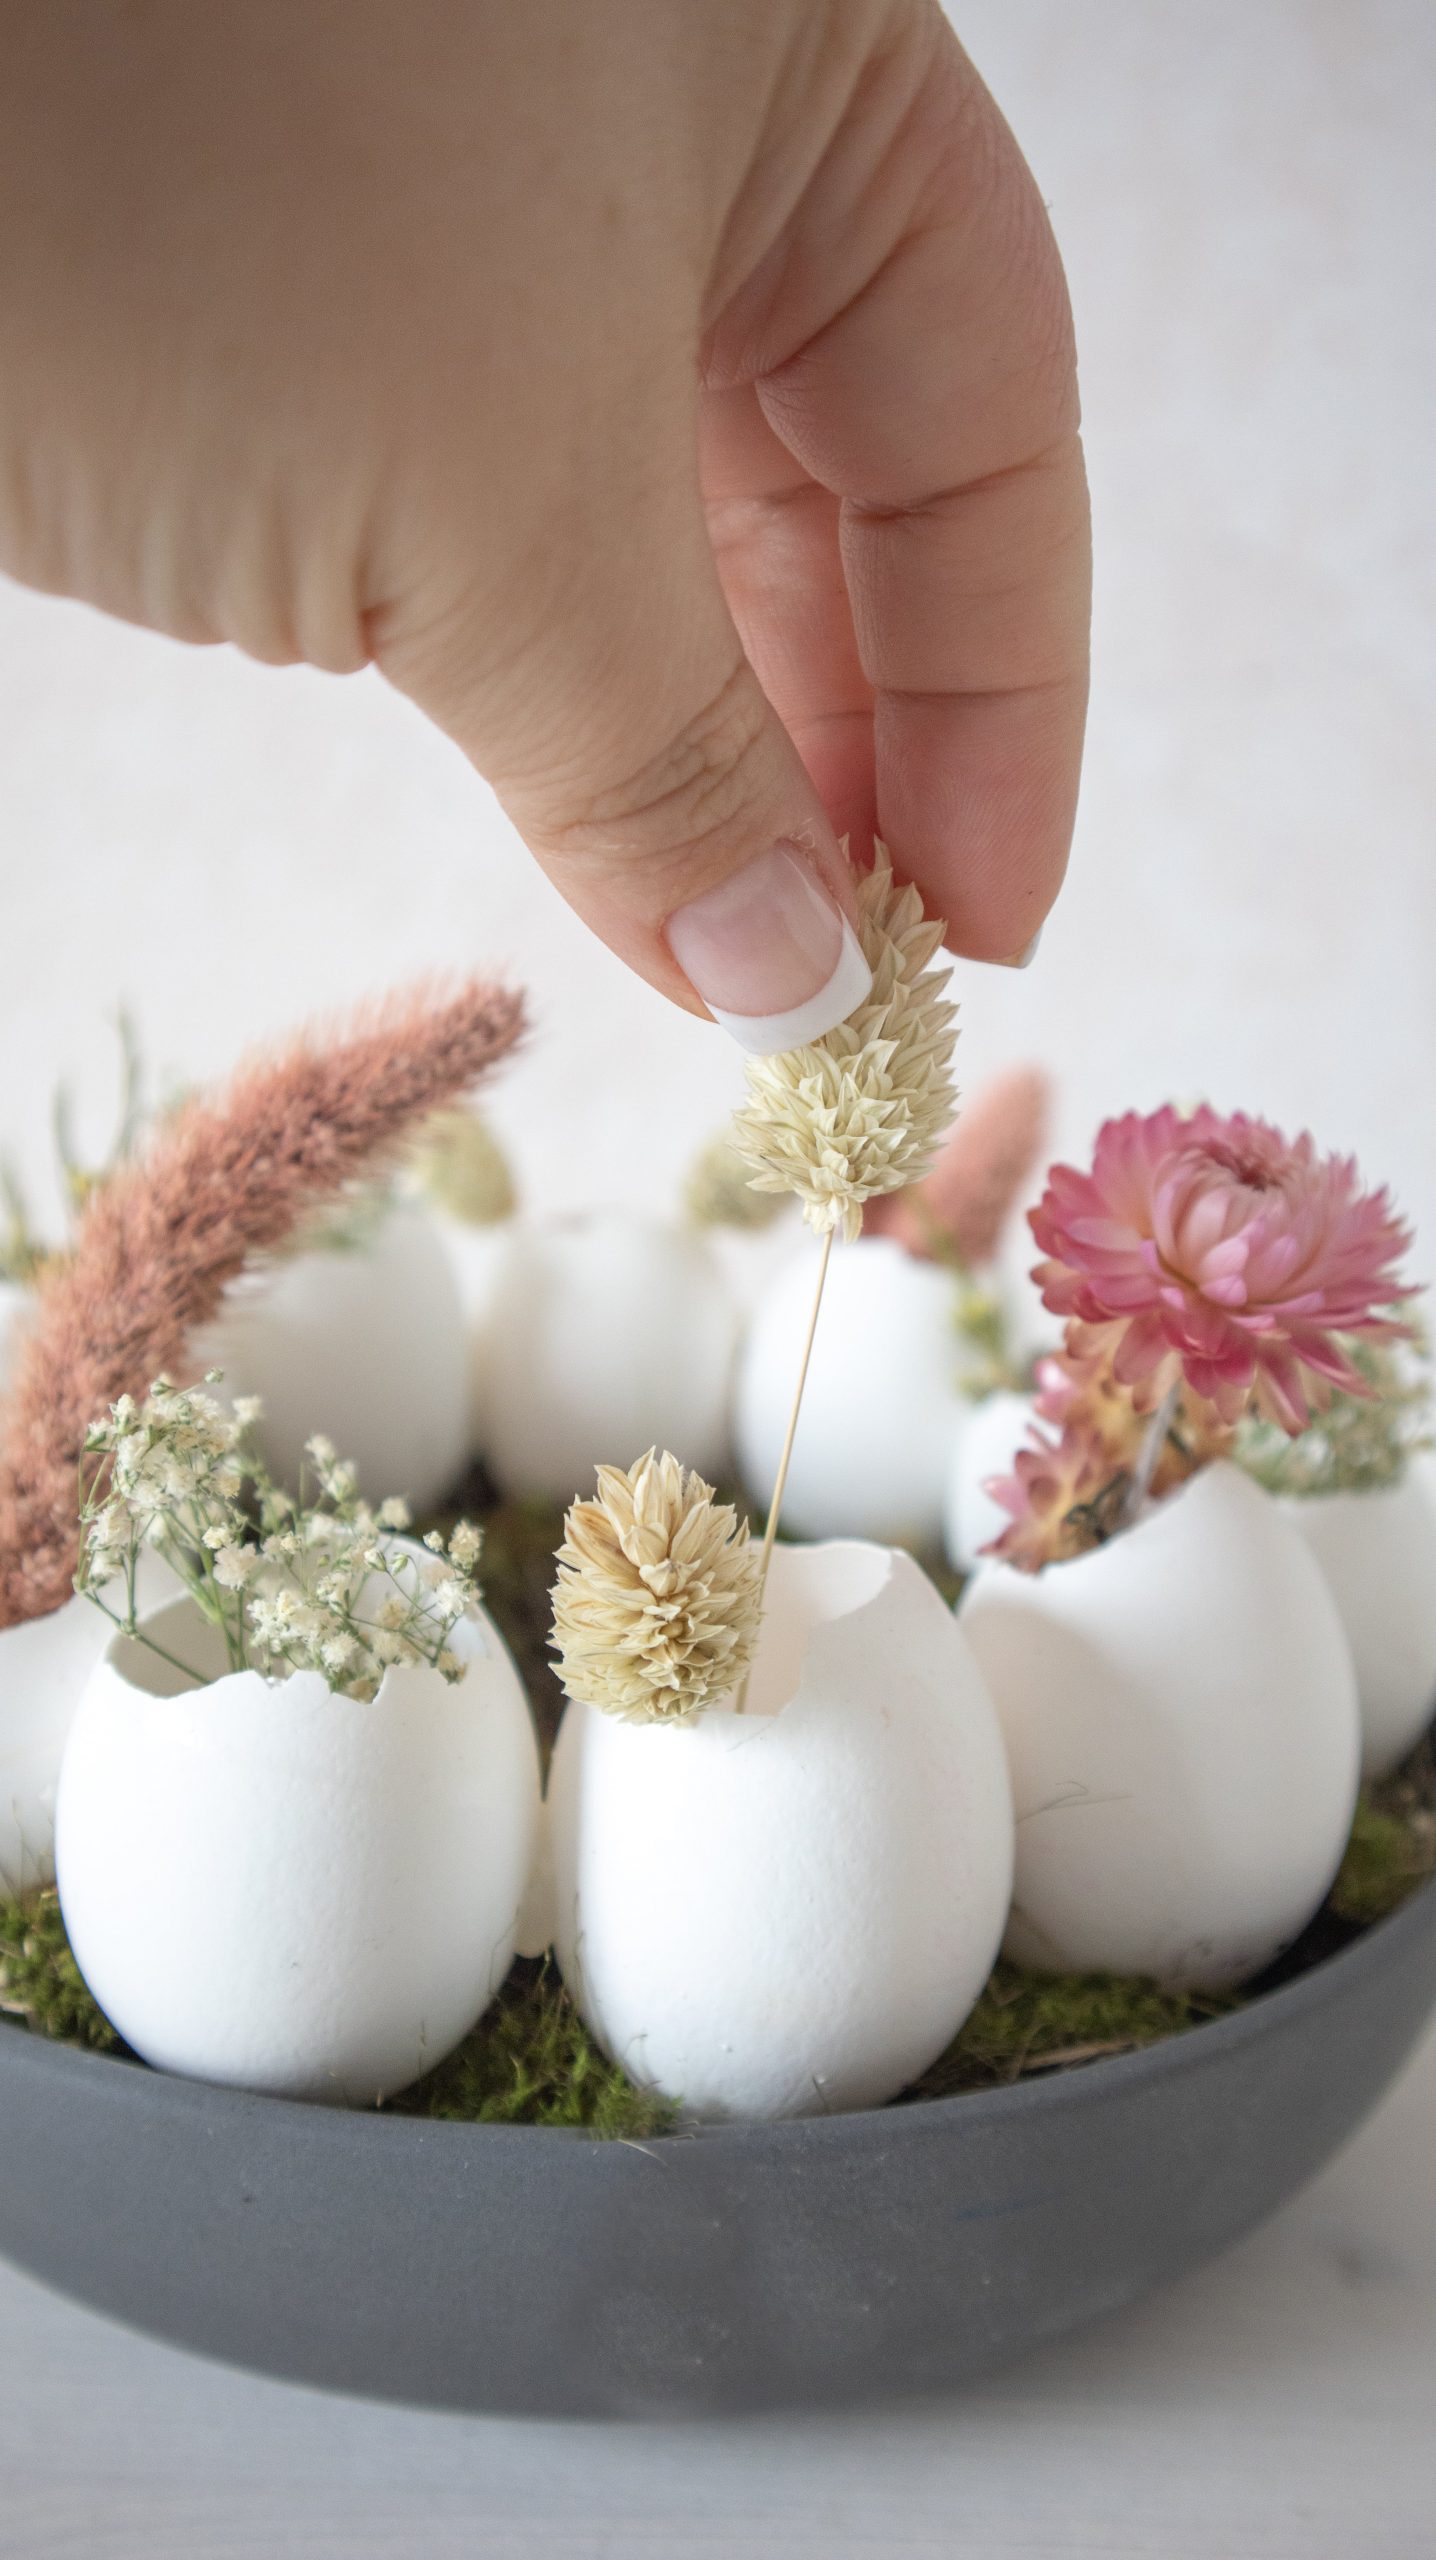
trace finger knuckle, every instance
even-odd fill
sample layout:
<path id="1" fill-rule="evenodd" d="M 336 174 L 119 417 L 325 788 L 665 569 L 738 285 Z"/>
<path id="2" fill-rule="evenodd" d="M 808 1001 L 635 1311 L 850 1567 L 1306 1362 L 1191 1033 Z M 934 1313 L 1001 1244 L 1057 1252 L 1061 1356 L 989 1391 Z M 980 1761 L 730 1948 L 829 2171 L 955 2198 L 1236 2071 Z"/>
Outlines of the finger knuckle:
<path id="1" fill-rule="evenodd" d="M 713 835 L 732 830 L 759 798 L 766 706 L 746 660 L 738 662 L 697 709 L 669 728 L 660 745 L 621 767 L 615 780 L 572 782 L 562 793 L 549 836 L 553 851 L 564 855 L 638 855 L 698 847 Z"/>

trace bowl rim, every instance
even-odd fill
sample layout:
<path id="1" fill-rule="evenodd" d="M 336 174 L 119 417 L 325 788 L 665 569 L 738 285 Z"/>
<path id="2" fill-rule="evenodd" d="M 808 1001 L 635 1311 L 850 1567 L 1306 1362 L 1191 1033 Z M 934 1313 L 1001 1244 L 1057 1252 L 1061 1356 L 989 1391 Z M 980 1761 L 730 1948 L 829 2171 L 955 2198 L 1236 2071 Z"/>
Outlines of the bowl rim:
<path id="1" fill-rule="evenodd" d="M 485 2123 L 405 2114 L 386 2108 L 332 2107 L 162 2072 L 129 2055 L 100 2053 L 54 2039 L 0 2013 L 0 2055 L 92 2088 L 118 2067 L 173 2115 L 272 2123 L 290 2138 L 322 2143 L 397 2143 L 406 2138 L 452 2144 L 481 2137 L 491 2150 L 536 2142 L 605 2154 L 702 2144 L 708 2150 L 791 2152 L 857 2142 L 881 2148 L 977 2122 L 999 2129 L 1007 2119 L 1100 2104 L 1110 2090 L 1198 2071 L 1214 2058 L 1281 2029 L 1348 1992 L 1407 1939 L 1426 1934 L 1436 1918 L 1436 1874 L 1424 1879 L 1395 1911 L 1361 1928 L 1352 1940 L 1242 2007 L 1136 2049 L 991 2088 L 956 2092 L 943 2097 L 764 2122 L 685 2125 L 641 2137 L 598 2138 L 588 2128 Z"/>

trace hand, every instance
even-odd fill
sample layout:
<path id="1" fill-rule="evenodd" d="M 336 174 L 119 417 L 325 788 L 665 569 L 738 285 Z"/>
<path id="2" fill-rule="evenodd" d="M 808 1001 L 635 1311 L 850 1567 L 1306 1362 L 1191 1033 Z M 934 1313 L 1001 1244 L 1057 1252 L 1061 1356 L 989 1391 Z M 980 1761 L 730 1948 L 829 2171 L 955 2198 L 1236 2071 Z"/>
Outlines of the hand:
<path id="1" fill-rule="evenodd" d="M 444 728 L 489 780 L 563 895 L 624 960 L 683 1005 L 713 1008 L 756 1047 L 849 1010 L 854 969 L 836 907 L 852 905 L 837 836 L 883 834 L 963 953 L 1016 960 L 1055 897 L 1069 845 L 1085 705 L 1088 536 L 1068 298 L 1040 198 L 994 106 L 930 0 L 225 0 L 0 0 L 0 561 L 14 576 L 190 641 L 229 641 L 261 659 L 352 671 L 372 660 Z"/>

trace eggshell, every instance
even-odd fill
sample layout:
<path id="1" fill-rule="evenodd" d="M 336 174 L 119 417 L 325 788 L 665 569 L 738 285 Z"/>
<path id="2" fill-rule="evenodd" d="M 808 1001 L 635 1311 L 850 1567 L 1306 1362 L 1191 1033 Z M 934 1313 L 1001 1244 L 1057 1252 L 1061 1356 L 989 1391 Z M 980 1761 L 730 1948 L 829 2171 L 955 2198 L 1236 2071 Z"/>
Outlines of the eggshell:
<path id="1" fill-rule="evenodd" d="M 862 1238 L 833 1249 L 784 1499 L 784 1526 L 805 1539 L 853 1536 L 929 1548 L 940 1541 L 944 1492 L 966 1409 L 956 1387 L 960 1363 L 952 1276 L 885 1238 Z M 810 1241 L 780 1269 L 756 1305 L 738 1365 L 735 1429 L 741 1476 L 754 1500 L 765 1504 L 774 1483 L 810 1318 L 820 1248 Z"/>
<path id="2" fill-rule="evenodd" d="M 540 1776 L 532 1722 L 518 1676 L 492 1624 L 483 1618 L 454 1630 L 470 1667 L 453 1687 L 427 1668 L 391 1668 L 371 1703 L 333 1695 L 315 1672 L 272 1683 L 248 1670 L 191 1689 L 141 1644 L 118 1638 L 90 1679 L 65 1751 L 58 1801 L 57 1864 L 62 1911 L 78 1962 L 98 2002 L 132 2047 L 155 2066 L 195 2078 L 303 2098 L 369 2104 L 438 2064 L 476 2021 L 507 1972 L 536 1842 Z M 147 1622 L 152 1632 L 195 1669 L 222 1666 L 215 1639 L 185 1598 Z"/>
<path id="3" fill-rule="evenodd" d="M 1347 1840 L 1358 1784 L 1359 1728 L 1354 1669 L 1335 1605 L 1305 1542 L 1274 1500 L 1230 1464 L 1212 1466 L 1097 1551 L 1029 1577 L 1002 1563 L 984 1563 L 964 1594 L 959 1616 L 996 1703 L 1008 1751 L 1017 1819 L 1017 1868 L 1007 1950 L 1020 1963 L 1048 1969 L 1148 1974 L 1167 1984 L 1217 1988 L 1255 1974 L 1297 1935 L 1326 1894 Z"/>
<path id="4" fill-rule="evenodd" d="M 31 1290 L 17 1282 L 0 1278 L 0 1396 L 7 1390 L 14 1369 L 22 1327 L 27 1320 L 33 1303 Z"/>
<path id="5" fill-rule="evenodd" d="M 84 1688 L 114 1633 L 113 1624 L 92 1600 L 76 1594 L 48 1615 L 0 1631 L 0 1891 L 18 1895 L 53 1880 L 55 1799 L 66 1739 Z M 141 1557 L 137 1584 L 141 1607 L 153 1607 L 176 1589 L 174 1577 L 156 1556 Z M 124 1593 L 117 1583 L 105 1593 L 113 1606 L 120 1607 Z"/>
<path id="6" fill-rule="evenodd" d="M 478 1345 L 486 1461 L 505 1494 L 563 1499 L 590 1488 L 598 1463 L 628 1464 L 652 1445 L 671 1450 L 702 1475 L 719 1479 L 729 1467 L 728 1403 L 738 1321 L 736 1304 L 714 1256 L 701 1236 L 627 1213 L 605 1212 L 541 1223 L 515 1222 L 489 1299 L 488 1319 Z"/>
<path id="7" fill-rule="evenodd" d="M 1363 1772 L 1370 1779 L 1387 1775 L 1406 1757 L 1429 1724 L 1436 1706 L 1436 1478 L 1428 1461 L 1416 1459 L 1396 1485 L 1370 1490 L 1331 1493 L 1283 1504 L 1321 1567 L 1343 1622 L 1355 1662 L 1363 1736 Z"/>
<path id="8" fill-rule="evenodd" d="M 894 2095 L 945 2049 L 986 1981 L 1007 1914 L 1013 1851 L 1010 1793 L 993 1709 L 959 1628 L 908 1556 L 846 1542 L 775 1551 L 748 1713 L 716 1708 L 689 1726 L 633 1725 L 572 1705 L 561 1725 L 551 1773 L 549 1812 L 557 1959 L 592 2033 L 639 2082 L 669 2093 L 699 2118 L 755 2120 L 872 2106 Z"/>
<path id="9" fill-rule="evenodd" d="M 243 1285 L 202 1345 L 203 1361 L 223 1370 L 226 1395 L 259 1394 L 265 1407 L 258 1442 L 277 1478 L 293 1487 L 298 1481 L 305 1443 L 314 1433 L 327 1433 L 341 1456 L 355 1461 L 363 1490 L 375 1498 L 405 1495 L 418 1513 L 432 1508 L 462 1476 L 470 1451 L 469 1349 L 460 1294 L 449 1259 L 430 1214 L 416 1203 L 401 1202 L 362 1245 L 301 1253 Z"/>
<path id="10" fill-rule="evenodd" d="M 1023 1445 L 1035 1409 L 1034 1398 L 1002 1390 L 969 1407 L 952 1447 L 943 1508 L 943 1544 L 949 1562 L 959 1571 L 973 1571 L 983 1548 L 1009 1525 L 1009 1516 L 983 1488 L 990 1478 L 1012 1474 L 1016 1453 Z"/>
<path id="11" fill-rule="evenodd" d="M 487 1375 L 491 1364 L 491 1314 L 494 1294 L 510 1255 L 514 1223 L 509 1219 L 480 1225 L 464 1223 L 435 1212 L 435 1221 L 457 1283 L 466 1331 L 471 1449 L 482 1450 L 488 1437 Z"/>

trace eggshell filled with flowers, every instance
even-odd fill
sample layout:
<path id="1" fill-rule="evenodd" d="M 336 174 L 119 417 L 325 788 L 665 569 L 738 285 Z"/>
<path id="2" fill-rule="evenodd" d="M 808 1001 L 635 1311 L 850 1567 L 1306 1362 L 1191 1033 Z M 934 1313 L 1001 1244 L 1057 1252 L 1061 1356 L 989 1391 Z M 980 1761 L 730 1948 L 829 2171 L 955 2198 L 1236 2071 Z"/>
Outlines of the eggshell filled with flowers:
<path id="1" fill-rule="evenodd" d="M 89 1680 L 64 1753 L 57 1818 L 57 1882 L 69 1940 L 91 1991 L 126 2041 L 152 2065 L 187 2076 L 299 2098 L 367 2105 L 408 2084 L 443 2059 L 482 2013 L 507 1971 L 535 1852 L 539 1807 L 538 1751 L 523 1687 L 492 1623 L 478 1610 L 451 1631 L 466 1667 L 453 1684 L 425 1664 L 391 1666 L 371 1699 L 336 1694 L 313 1669 L 270 1680 L 254 1669 L 228 1672 L 219 1638 L 186 1596 L 143 1621 L 145 1641 L 119 1636 Z"/>
<path id="2" fill-rule="evenodd" d="M 485 1419 L 484 1456 L 505 1494 L 568 1498 L 611 1450 L 629 1456 L 655 1443 L 676 1448 L 703 1474 L 719 1477 L 728 1465 L 730 1384 L 738 1324 L 736 1299 L 708 1243 L 697 1234 L 628 1212 L 609 1211 L 511 1226 L 487 1293 L 487 1312 L 476 1342 L 477 1396 Z"/>
<path id="3" fill-rule="evenodd" d="M 1013 1849 L 1010 1792 L 993 1708 L 963 1636 L 932 1586 L 908 1557 L 862 1543 L 775 1550 L 745 1713 L 731 1697 L 687 1722 L 631 1722 L 587 1704 L 566 1710 L 551 1770 L 549 1816 L 558 1963 L 592 2033 L 629 2074 L 705 2119 L 758 2120 L 876 2105 L 897 2093 L 945 2049 L 985 1983 L 1007 1916 Z"/>
<path id="4" fill-rule="evenodd" d="M 114 1631 L 113 1622 L 88 1598 L 77 1594 L 50 1613 L 0 1630 L 0 1893 L 19 1895 L 53 1880 L 55 1800 L 65 1742 L 81 1696 Z M 138 1579 L 140 1605 L 156 1605 L 175 1590 L 173 1578 L 158 1558 L 147 1556 L 140 1560 Z M 113 1585 L 103 1595 L 113 1609 L 124 1605 L 122 1588 Z"/>
<path id="5" fill-rule="evenodd" d="M 945 1491 L 968 1412 L 958 1388 L 960 1357 L 952 1276 L 936 1264 L 918 1260 L 890 1239 L 864 1238 L 834 1246 L 787 1481 L 783 1517 L 790 1530 L 806 1539 L 847 1535 L 932 1547 L 940 1541 Z M 735 1433 L 742 1480 L 755 1500 L 765 1502 L 774 1482 L 811 1315 L 820 1247 L 806 1244 L 774 1275 L 755 1306 L 739 1360 L 735 1404 Z"/>
<path id="6" fill-rule="evenodd" d="M 970 1405 L 952 1445 L 943 1503 L 943 1546 L 949 1562 L 958 1571 L 971 1572 L 982 1550 L 1008 1526 L 1008 1514 L 987 1489 L 990 1480 L 1011 1476 L 1014 1459 L 1035 1413 L 1033 1397 L 1003 1390 Z"/>
<path id="7" fill-rule="evenodd" d="M 309 1436 L 323 1432 L 351 1457 L 363 1482 L 390 1486 L 419 1511 L 431 1510 L 461 1477 L 470 1453 L 470 1354 L 460 1290 L 434 1219 L 418 1202 L 401 1201 L 384 1209 L 371 1229 L 360 1221 L 352 1239 L 302 1251 L 242 1283 L 204 1344 L 206 1362 L 223 1372 L 227 1394 L 259 1396 L 264 1411 L 257 1438 L 278 1480 L 297 1486 Z"/>
<path id="8" fill-rule="evenodd" d="M 1017 1962 L 1047 1970 L 1145 1974 L 1171 1985 L 1217 1988 L 1255 1975 L 1295 1938 L 1327 1893 L 1348 1837 L 1359 1776 L 1360 1742 L 1355 1676 L 1339 1614 L 1308 1548 L 1279 1505 L 1231 1464 L 1214 1464 L 1102 1547 L 1036 1575 L 985 1562 L 964 1594 L 959 1617 L 995 1701 L 1011 1766 L 1018 1859 L 1007 1951 Z"/>
<path id="9" fill-rule="evenodd" d="M 1411 1459 L 1399 1480 L 1388 1486 L 1329 1492 L 1287 1501 L 1283 1506 L 1319 1564 L 1341 1618 L 1353 1654 L 1361 1712 L 1364 1775 L 1375 1780 L 1390 1774 L 1414 1747 L 1436 1712 L 1436 1464 L 1424 1453 Z"/>

